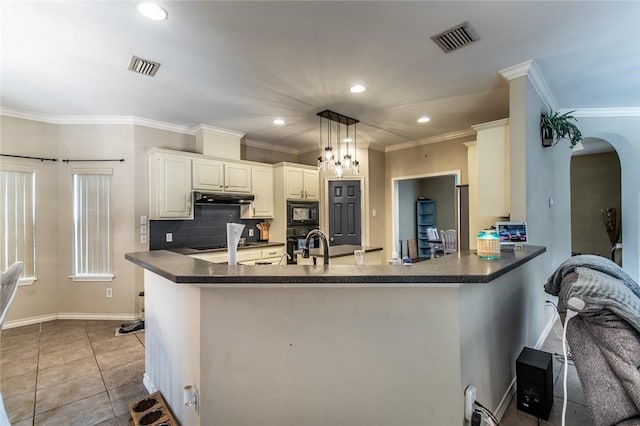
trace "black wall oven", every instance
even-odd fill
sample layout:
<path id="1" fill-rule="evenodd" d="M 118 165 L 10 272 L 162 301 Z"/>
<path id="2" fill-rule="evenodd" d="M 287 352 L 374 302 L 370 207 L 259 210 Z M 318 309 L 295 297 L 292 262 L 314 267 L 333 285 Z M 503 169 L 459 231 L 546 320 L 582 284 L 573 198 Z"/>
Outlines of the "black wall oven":
<path id="1" fill-rule="evenodd" d="M 297 263 L 295 251 L 302 248 L 307 235 L 310 231 L 319 228 L 319 202 L 315 201 L 287 201 L 287 229 L 286 233 L 287 237 L 286 248 L 289 255 L 288 263 Z M 310 248 L 314 248 L 319 247 L 319 240 L 317 237 L 310 240 Z"/>
<path id="2" fill-rule="evenodd" d="M 287 204 L 287 228 L 298 226 L 308 226 L 318 227 L 319 223 L 319 202 L 315 201 L 289 201 Z"/>

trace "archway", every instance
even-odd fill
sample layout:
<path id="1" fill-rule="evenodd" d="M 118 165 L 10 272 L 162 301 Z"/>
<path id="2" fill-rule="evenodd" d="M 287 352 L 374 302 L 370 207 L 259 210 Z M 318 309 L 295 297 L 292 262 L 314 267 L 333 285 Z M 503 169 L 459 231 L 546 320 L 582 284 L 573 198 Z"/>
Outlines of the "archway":
<path id="1" fill-rule="evenodd" d="M 594 254 L 610 258 L 622 265 L 620 234 L 622 204 L 621 193 L 621 167 L 618 155 L 613 146 L 604 140 L 595 138 L 587 138 L 583 141 L 584 149 L 574 151 L 571 158 L 570 174 L 571 196 L 571 249 L 573 254 Z"/>

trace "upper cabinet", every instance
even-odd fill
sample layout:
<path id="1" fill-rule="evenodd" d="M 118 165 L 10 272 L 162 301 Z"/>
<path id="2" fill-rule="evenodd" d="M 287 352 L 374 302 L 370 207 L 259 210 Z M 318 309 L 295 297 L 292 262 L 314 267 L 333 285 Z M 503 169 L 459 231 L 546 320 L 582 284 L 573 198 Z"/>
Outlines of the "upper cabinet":
<path id="1" fill-rule="evenodd" d="M 269 167 L 251 166 L 251 190 L 255 197 L 254 201 L 249 206 L 242 206 L 241 213 L 243 219 L 262 218 L 273 218 L 274 214 L 274 200 L 273 177 L 273 168 Z"/>
<path id="2" fill-rule="evenodd" d="M 317 171 L 297 167 L 285 166 L 284 169 L 285 178 L 286 198 L 289 199 L 298 199 L 319 200 L 319 176 Z"/>
<path id="3" fill-rule="evenodd" d="M 193 190 L 207 191 L 220 192 L 224 190 L 224 162 L 199 158 L 197 159 L 192 159 L 193 174 L 192 177 L 192 184 Z"/>
<path id="4" fill-rule="evenodd" d="M 477 131 L 477 204 L 479 216 L 508 217 L 510 212 L 510 144 L 509 119 L 504 119 L 471 127 Z"/>
<path id="5" fill-rule="evenodd" d="M 225 192 L 244 193 L 251 193 L 252 189 L 251 182 L 251 166 L 245 164 L 227 163 L 225 165 L 225 179 L 224 188 Z"/>
<path id="6" fill-rule="evenodd" d="M 149 219 L 193 219 L 192 195 L 191 188 L 192 181 L 191 170 L 191 159 L 184 156 L 155 152 L 150 154 L 149 161 L 150 180 L 149 187 Z"/>
<path id="7" fill-rule="evenodd" d="M 199 158 L 192 160 L 193 170 L 193 178 L 192 180 L 193 190 L 217 192 L 251 193 L 251 166 L 246 164 L 232 163 L 214 160 Z"/>

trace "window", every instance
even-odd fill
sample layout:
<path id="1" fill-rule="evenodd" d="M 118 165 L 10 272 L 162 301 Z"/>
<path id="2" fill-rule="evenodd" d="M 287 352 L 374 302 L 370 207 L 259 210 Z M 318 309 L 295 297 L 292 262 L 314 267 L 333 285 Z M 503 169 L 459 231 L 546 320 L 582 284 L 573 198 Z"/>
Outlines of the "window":
<path id="1" fill-rule="evenodd" d="M 71 278 L 75 281 L 110 281 L 113 277 L 111 272 L 110 237 L 110 186 L 111 170 L 95 170 L 78 170 L 73 172 L 73 261 Z"/>
<path id="2" fill-rule="evenodd" d="M 35 172 L 33 168 L 4 165 L 0 171 L 0 198 L 2 202 L 0 206 L 0 244 L 0 267 L 2 271 L 18 260 L 23 262 L 23 272 L 20 279 L 20 284 L 33 284 L 35 279 Z"/>

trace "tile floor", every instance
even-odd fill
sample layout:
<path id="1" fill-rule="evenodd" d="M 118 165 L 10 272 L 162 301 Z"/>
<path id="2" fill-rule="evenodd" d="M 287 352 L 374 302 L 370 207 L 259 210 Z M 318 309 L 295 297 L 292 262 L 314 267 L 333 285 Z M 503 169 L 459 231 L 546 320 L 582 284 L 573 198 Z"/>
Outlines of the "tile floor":
<path id="1" fill-rule="evenodd" d="M 141 381 L 144 370 L 144 333 L 115 337 L 115 329 L 120 323 L 116 321 L 82 321 L 60 320 L 40 324 L 5 330 L 1 332 L 1 359 L 0 370 L 2 391 L 6 408 L 13 426 L 40 425 L 93 425 L 128 426 L 128 404 L 148 394 Z M 592 424 L 575 367 L 570 365 L 568 372 L 569 401 L 567 411 L 567 425 L 587 426 Z M 563 364 L 554 356 L 555 398 L 549 421 L 540 421 L 541 425 L 561 425 Z M 501 422 L 502 426 L 533 426 L 539 424 L 536 418 L 517 410 L 514 396 Z M 558 322 L 540 350 L 562 354 L 561 326 Z"/>
<path id="2" fill-rule="evenodd" d="M 540 350 L 561 355 L 553 357 L 554 387 L 554 401 L 548 421 L 540 420 L 540 425 L 561 425 L 563 398 L 563 386 L 564 364 L 562 354 L 562 325 L 558 320 Z M 568 399 L 566 415 L 566 426 L 586 426 L 593 425 L 585 400 L 575 366 L 569 361 L 567 386 L 568 390 Z M 538 426 L 538 418 L 517 410 L 515 395 L 500 423 L 501 426 Z"/>
<path id="3" fill-rule="evenodd" d="M 115 330 L 123 321 L 58 320 L 1 331 L 0 350 L 0 368 L 1 386 L 5 407 L 12 425 L 86 425 L 128 426 L 128 404 L 148 394 L 142 383 L 144 368 L 144 332 L 122 336 L 115 336 Z"/>

